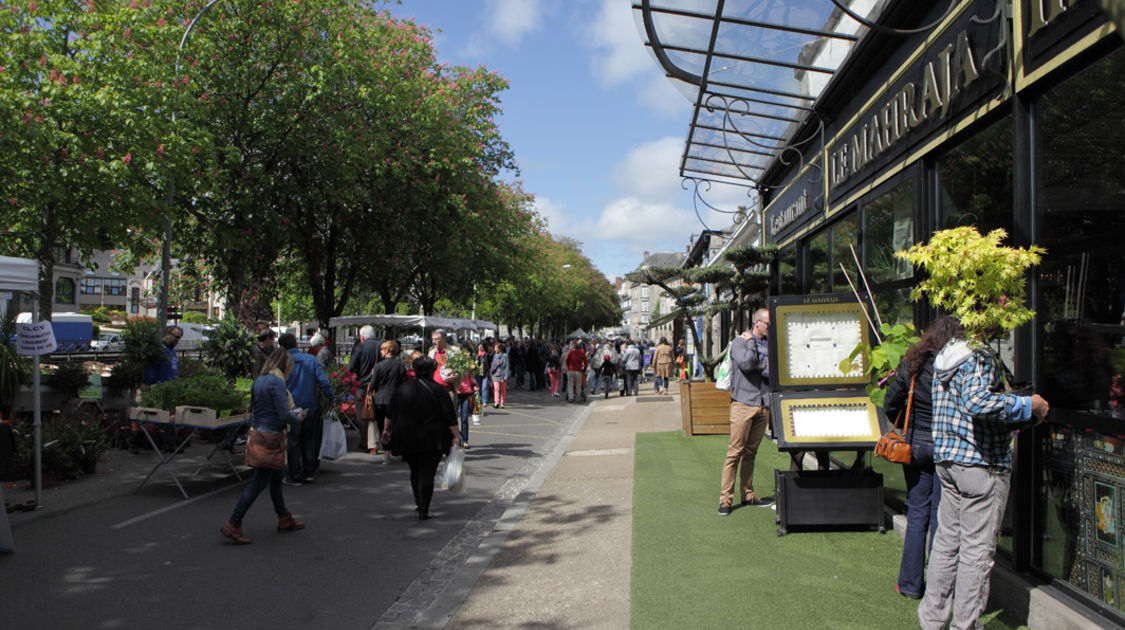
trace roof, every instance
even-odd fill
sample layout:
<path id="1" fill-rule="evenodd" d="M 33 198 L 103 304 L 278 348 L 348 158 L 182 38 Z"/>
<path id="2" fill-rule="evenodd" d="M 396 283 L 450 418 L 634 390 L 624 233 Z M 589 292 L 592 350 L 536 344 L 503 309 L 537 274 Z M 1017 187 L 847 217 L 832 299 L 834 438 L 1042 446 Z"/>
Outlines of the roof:
<path id="1" fill-rule="evenodd" d="M 679 170 L 682 177 L 757 187 L 773 162 L 816 137 L 801 131 L 817 119 L 814 106 L 867 28 L 846 12 L 863 19 L 875 19 L 883 12 L 884 0 L 685 0 L 633 0 L 634 15 L 645 42 L 676 87 L 693 103 L 694 109 Z"/>
<path id="2" fill-rule="evenodd" d="M 685 254 L 678 252 L 662 252 L 650 253 L 646 252 L 641 264 L 637 269 L 638 270 L 649 267 L 653 267 L 680 266 Z"/>

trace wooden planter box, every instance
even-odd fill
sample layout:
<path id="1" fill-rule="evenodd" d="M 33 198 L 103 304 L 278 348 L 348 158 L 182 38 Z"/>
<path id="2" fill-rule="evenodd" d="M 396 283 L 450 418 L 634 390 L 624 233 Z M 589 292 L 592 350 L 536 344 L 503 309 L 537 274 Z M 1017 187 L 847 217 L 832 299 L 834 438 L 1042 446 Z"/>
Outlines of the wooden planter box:
<path id="1" fill-rule="evenodd" d="M 680 383 L 681 410 L 685 435 L 729 435 L 730 392 L 716 389 L 714 382 L 699 382 Z"/>

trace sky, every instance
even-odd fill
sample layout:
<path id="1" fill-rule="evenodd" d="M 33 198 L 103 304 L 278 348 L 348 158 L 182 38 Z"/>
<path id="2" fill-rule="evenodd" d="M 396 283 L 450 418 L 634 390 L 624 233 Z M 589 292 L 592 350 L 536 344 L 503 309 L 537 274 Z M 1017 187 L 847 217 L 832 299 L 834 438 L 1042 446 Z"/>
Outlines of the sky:
<path id="1" fill-rule="evenodd" d="M 685 251 L 693 234 L 730 226 L 730 215 L 711 211 L 680 184 L 679 164 L 691 116 L 691 102 L 673 87 L 643 43 L 628 0 L 404 0 L 389 11 L 432 29 L 439 62 L 467 66 L 482 65 L 510 80 L 510 88 L 501 94 L 503 113 L 497 124 L 515 154 L 524 190 L 535 196 L 535 207 L 555 237 L 570 237 L 582 243 L 582 252 L 611 280 L 640 266 L 644 252 Z M 750 203 L 743 187 L 714 187 L 703 196 L 709 204 L 728 211 Z M 697 206 L 706 226 L 696 215 Z"/>

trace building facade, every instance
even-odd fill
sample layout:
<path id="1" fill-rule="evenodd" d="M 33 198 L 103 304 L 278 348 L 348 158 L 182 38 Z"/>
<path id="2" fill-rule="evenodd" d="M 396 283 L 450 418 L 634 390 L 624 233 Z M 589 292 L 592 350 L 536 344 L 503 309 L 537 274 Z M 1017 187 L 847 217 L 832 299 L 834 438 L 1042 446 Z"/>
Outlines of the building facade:
<path id="1" fill-rule="evenodd" d="M 1016 453 L 1012 489 L 999 547 L 1000 563 L 1037 581 L 1062 602 L 1112 625 L 1125 625 L 1125 543 L 1120 526 L 1125 509 L 1125 260 L 1117 249 L 1125 237 L 1125 178 L 1120 168 L 1125 147 L 1125 55 L 1121 36 L 1095 2 L 1080 0 L 968 0 L 951 3 L 884 2 L 867 7 L 866 18 L 880 27 L 845 33 L 830 24 L 841 21 L 839 9 L 828 6 L 817 23 L 773 25 L 793 38 L 808 38 L 770 87 L 726 77 L 694 75 L 692 69 L 719 68 L 732 57 L 747 66 L 766 56 L 749 48 L 781 43 L 779 35 L 749 36 L 750 15 L 712 17 L 731 26 L 723 38 L 695 46 L 708 61 L 697 66 L 663 54 L 670 75 L 700 87 L 682 173 L 703 178 L 703 162 L 719 181 L 743 180 L 759 190 L 764 208 L 763 241 L 781 246 L 773 294 L 850 293 L 844 269 L 854 278 L 862 267 L 883 321 L 911 321 L 923 328 L 940 314 L 908 297 L 919 276 L 893 254 L 943 228 L 972 224 L 982 233 L 1002 227 L 1011 246 L 1041 245 L 1048 251 L 1027 280 L 1035 322 L 1017 330 L 1006 344 L 1008 366 L 1052 403 L 1047 424 L 1014 435 Z M 819 56 L 826 40 L 851 48 L 837 67 Z M 782 121 L 749 139 L 744 116 Z M 888 482 L 888 503 L 902 509 L 905 489 Z M 771 146 L 766 158 L 751 152 L 750 141 Z M 702 153 L 713 144 L 731 158 Z M 697 113 L 709 105 L 714 120 Z M 807 78 L 828 75 L 818 86 Z M 874 460 L 890 474 L 894 465 Z"/>

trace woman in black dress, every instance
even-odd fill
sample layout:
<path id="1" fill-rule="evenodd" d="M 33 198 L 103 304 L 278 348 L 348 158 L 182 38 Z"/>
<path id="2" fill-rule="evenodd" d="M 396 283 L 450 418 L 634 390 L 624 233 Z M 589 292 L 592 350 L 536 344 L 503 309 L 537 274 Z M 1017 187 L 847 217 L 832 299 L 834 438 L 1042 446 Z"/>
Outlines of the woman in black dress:
<path id="1" fill-rule="evenodd" d="M 395 390 L 389 412 L 389 422 L 384 431 L 383 441 L 390 444 L 393 455 L 401 455 L 410 467 L 411 485 L 419 520 L 433 518 L 429 510 L 434 488 L 434 479 L 440 459 L 461 444 L 460 432 L 453 404 L 445 388 L 432 380 L 438 364 L 428 357 L 420 357 L 413 362 L 415 379 L 405 382 Z"/>

